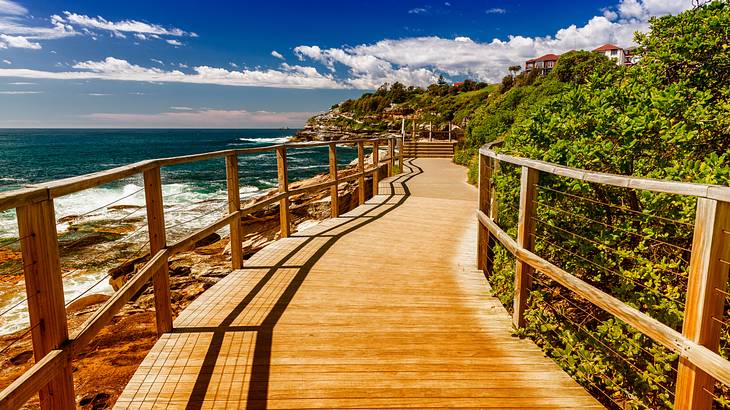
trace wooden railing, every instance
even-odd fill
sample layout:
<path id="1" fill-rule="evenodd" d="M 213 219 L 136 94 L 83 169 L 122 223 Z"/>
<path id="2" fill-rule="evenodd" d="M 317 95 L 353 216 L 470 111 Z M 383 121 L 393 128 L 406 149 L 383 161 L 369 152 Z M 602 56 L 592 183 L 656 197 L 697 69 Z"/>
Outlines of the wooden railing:
<path id="1" fill-rule="evenodd" d="M 640 178 L 582 170 L 498 153 L 492 149 L 493 143 L 481 147 L 479 156 L 478 265 L 489 276 L 494 270 L 494 249 L 498 241 L 516 260 L 514 286 L 513 323 L 518 328 L 525 327 L 525 309 L 534 271 L 540 272 L 581 298 L 628 324 L 679 356 L 679 364 L 675 395 L 675 409 L 711 409 L 715 381 L 730 386 L 730 362 L 718 354 L 721 330 L 716 318 L 722 317 L 727 283 L 730 254 L 730 187 Z M 691 196 L 696 198 L 696 213 L 690 259 L 683 328 L 681 333 L 553 264 L 535 253 L 535 219 L 537 203 L 537 185 L 541 174 L 550 174 L 574 180 L 608 186 L 644 190 L 653 192 Z M 496 222 L 499 209 L 494 184 L 494 172 L 499 169 L 501 162 L 521 167 L 521 176 L 516 240 L 506 233 Z"/>
<path id="2" fill-rule="evenodd" d="M 339 217 L 338 184 L 358 180 L 359 204 L 365 203 L 366 177 L 373 176 L 373 194 L 377 194 L 379 171 L 384 162 L 379 157 L 379 146 L 387 144 L 387 175 L 394 175 L 396 157 L 402 171 L 403 165 L 402 137 L 388 137 L 350 141 L 285 144 L 254 148 L 219 151 L 178 157 L 149 160 L 96 173 L 50 182 L 0 194 L 0 211 L 16 208 L 23 263 L 35 364 L 18 379 L 0 393 L 0 409 L 19 408 L 35 394 L 39 392 L 41 408 L 76 408 L 71 363 L 74 353 L 81 351 L 128 301 L 149 281 L 153 279 L 157 331 L 159 335 L 173 329 L 168 270 L 168 258 L 188 249 L 200 240 L 225 227 L 230 225 L 231 261 L 233 270 L 243 267 L 241 217 L 278 202 L 280 209 L 281 238 L 292 234 L 288 199 L 295 194 L 330 189 L 332 217 Z M 151 259 L 70 337 L 67 324 L 53 199 L 132 176 L 143 174 Z M 172 244 L 167 243 L 160 167 L 218 158 L 225 159 L 227 182 L 228 212 L 215 222 Z M 278 176 L 278 193 L 265 200 L 241 209 L 239 189 L 238 155 L 276 152 Z M 288 150 L 329 146 L 329 181 L 296 189 L 289 189 L 287 155 Z M 357 173 L 344 177 L 338 176 L 336 145 L 356 144 L 358 153 Z M 365 168 L 365 144 L 373 145 L 373 167 Z"/>

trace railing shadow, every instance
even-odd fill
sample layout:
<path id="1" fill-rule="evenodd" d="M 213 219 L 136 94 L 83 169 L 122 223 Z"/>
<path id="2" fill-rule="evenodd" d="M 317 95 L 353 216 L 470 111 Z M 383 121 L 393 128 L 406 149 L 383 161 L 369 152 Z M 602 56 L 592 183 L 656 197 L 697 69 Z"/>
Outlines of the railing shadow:
<path id="1" fill-rule="evenodd" d="M 365 204 L 370 208 L 358 216 L 341 218 L 342 222 L 311 235 L 294 235 L 303 241 L 278 261 L 268 266 L 245 266 L 244 269 L 267 269 L 266 273 L 221 322 L 217 327 L 180 327 L 173 329 L 173 333 L 213 333 L 212 337 L 186 406 L 190 410 L 201 409 L 211 384 L 214 368 L 221 353 L 226 332 L 256 331 L 256 338 L 247 395 L 247 409 L 263 409 L 267 407 L 273 333 L 275 327 L 313 267 L 329 250 L 342 237 L 381 218 L 402 205 L 411 194 L 406 183 L 424 171 L 409 159 L 403 165 L 410 171 L 388 181 L 386 187 L 382 187 L 386 182 L 381 180 L 381 196 L 385 196 L 381 202 L 376 204 Z M 274 278 L 278 270 L 288 268 L 298 269 L 295 274 L 259 325 L 247 326 L 233 326 L 235 321 Z M 303 262 L 287 263 L 317 238 L 326 239 L 315 252 Z"/>

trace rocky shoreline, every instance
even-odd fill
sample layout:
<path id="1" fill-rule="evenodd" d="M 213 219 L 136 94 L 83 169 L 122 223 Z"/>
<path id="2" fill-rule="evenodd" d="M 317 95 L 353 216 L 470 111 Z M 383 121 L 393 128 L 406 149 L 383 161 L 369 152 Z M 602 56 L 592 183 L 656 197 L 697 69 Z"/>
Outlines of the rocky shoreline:
<path id="1" fill-rule="evenodd" d="M 77 400 L 80 409 L 103 409 L 112 405 L 157 338 L 155 328 L 154 297 L 151 286 L 147 286 L 115 316 L 111 323 L 100 332 L 84 351 L 77 354 L 72 360 Z M 230 249 L 229 238 L 214 234 L 197 244 L 192 250 L 177 255 L 170 259 L 169 269 L 173 311 L 175 316 L 199 295 L 230 272 Z M 114 221 L 97 221 L 87 224 L 81 223 L 74 227 L 74 232 L 61 240 L 62 258 L 73 258 L 78 265 L 93 265 L 103 262 L 83 259 L 83 255 L 102 246 L 113 253 L 113 258 L 122 259 L 131 252 L 129 248 L 120 248 L 112 242 L 134 228 L 134 222 L 119 224 Z M 241 218 L 245 234 L 243 241 L 244 258 L 248 258 L 268 244 L 279 238 L 279 212 L 276 204 Z M 330 193 L 329 189 L 292 196 L 290 208 L 293 230 L 303 229 L 330 216 Z M 0 353 L 0 389 L 10 384 L 34 363 L 30 337 L 25 337 Z M 102 294 L 89 294 L 71 303 L 66 310 L 70 334 L 77 328 L 111 296 Z M 115 290 L 145 264 L 148 254 L 108 269 L 110 283 Z M 357 183 L 340 183 L 338 190 L 341 214 L 358 206 Z M 328 180 L 328 174 L 321 174 L 312 178 L 289 184 L 292 189 L 314 185 Z M 17 263 L 20 257 L 19 251 L 5 248 L 1 263 Z M 0 346 L 6 346 L 28 331 L 23 329 L 12 334 L 0 336 Z M 277 193 L 273 190 L 243 204 L 243 207 L 268 199 Z M 2 283 L 7 286 L 22 280 L 22 275 L 11 277 L 4 275 Z M 342 177 L 356 174 L 356 168 L 351 165 L 339 171 Z M 26 404 L 25 408 L 38 408 L 38 400 L 34 398 Z M 382 177 L 386 176 L 386 169 L 383 165 L 380 170 Z M 372 186 L 368 185 L 365 190 L 372 192 Z M 87 235 L 78 235 L 81 230 Z"/>
<path id="2" fill-rule="evenodd" d="M 310 118 L 304 128 L 296 133 L 292 139 L 293 142 L 322 141 L 346 141 L 364 138 L 387 137 L 395 135 L 393 132 L 375 130 L 365 127 L 364 124 L 342 113 L 341 114 L 337 108 Z M 343 124 L 343 120 L 350 124 L 359 125 L 363 125 L 361 129 Z"/>

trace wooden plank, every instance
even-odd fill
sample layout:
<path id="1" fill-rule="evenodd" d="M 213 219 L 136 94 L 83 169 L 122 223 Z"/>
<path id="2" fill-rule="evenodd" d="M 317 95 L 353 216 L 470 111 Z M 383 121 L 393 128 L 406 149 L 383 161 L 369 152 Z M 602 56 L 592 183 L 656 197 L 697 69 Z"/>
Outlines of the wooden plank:
<path id="1" fill-rule="evenodd" d="M 167 266 L 168 257 L 173 253 L 166 249 L 160 251 L 141 269 L 131 278 L 108 300 L 90 317 L 86 321 L 75 333 L 70 344 L 70 351 L 74 354 L 84 349 L 84 348 L 104 326 L 106 326 L 112 319 L 130 299 L 142 289 L 156 273 Z"/>
<path id="2" fill-rule="evenodd" d="M 499 301 L 491 295 L 483 275 L 474 266 L 475 231 L 471 212 L 477 199 L 476 189 L 463 182 L 464 170 L 447 160 L 423 160 L 417 165 L 425 171 L 403 182 L 393 178 L 398 193 L 408 189 L 413 195 L 379 195 L 342 217 L 329 219 L 288 239 L 269 245 L 248 260 L 245 269 L 232 272 L 193 301 L 175 320 L 175 332 L 163 335 L 139 367 L 117 402 L 118 408 L 181 407 L 273 408 L 283 405 L 292 408 L 321 407 L 447 407 L 456 403 L 463 406 L 502 408 L 506 405 L 578 408 L 596 407 L 600 404 L 566 374 L 530 340 L 513 338 L 511 318 Z"/>
<path id="3" fill-rule="evenodd" d="M 278 187 L 280 193 L 289 193 L 288 183 L 287 146 L 281 146 L 276 149 L 277 163 Z M 291 225 L 289 207 L 289 200 L 287 195 L 279 200 L 280 214 L 280 236 L 284 238 L 291 236 Z"/>
<path id="4" fill-rule="evenodd" d="M 378 195 L 379 173 L 380 162 L 379 158 L 379 145 L 378 141 L 373 141 L 373 157 L 372 161 L 374 165 L 375 169 L 372 179 L 372 195 Z"/>
<path id="5" fill-rule="evenodd" d="M 698 199 L 689 273 L 685 312 L 683 324 L 683 336 L 717 353 L 719 347 L 722 324 L 717 321 L 723 322 L 724 295 L 718 291 L 726 289 L 728 278 L 728 265 L 720 261 L 730 261 L 730 241 L 725 232 L 730 232 L 730 203 L 701 198 Z M 675 399 L 675 409 L 711 409 L 713 401 L 712 393 L 716 382 L 708 373 L 698 368 L 686 358 L 681 358 L 679 363 Z"/>
<path id="6" fill-rule="evenodd" d="M 571 291 L 607 312 L 622 320 L 663 346 L 685 358 L 691 363 L 700 368 L 724 384 L 730 385 L 730 363 L 715 352 L 697 343 L 690 340 L 680 333 L 655 319 L 627 305 L 618 299 L 588 284 L 531 252 L 521 248 L 511 237 L 481 211 L 476 211 L 480 223 L 484 224 L 502 245 L 517 258 L 529 264 L 536 270 L 545 274 Z"/>
<path id="7" fill-rule="evenodd" d="M 357 167 L 358 173 L 362 174 L 365 170 L 364 161 L 364 142 L 358 142 L 357 145 L 358 156 L 358 160 Z M 364 204 L 366 199 L 365 190 L 365 177 L 361 175 L 358 179 L 358 199 L 360 205 Z"/>
<path id="8" fill-rule="evenodd" d="M 240 209 L 240 199 L 239 176 L 238 155 L 228 155 L 226 159 L 227 191 L 228 201 L 228 214 L 237 214 Z M 231 261 L 232 269 L 240 269 L 243 265 L 242 236 L 242 226 L 240 218 L 230 221 L 230 233 Z"/>
<path id="9" fill-rule="evenodd" d="M 19 234 L 21 238 L 21 250 L 23 259 L 25 283 L 27 295 L 34 357 L 37 362 L 41 362 L 47 354 L 62 347 L 68 340 L 68 332 L 57 236 L 54 203 L 52 199 L 17 208 L 17 215 Z M 63 408 L 73 408 L 75 404 L 73 380 L 70 366 L 64 366 L 39 392 L 42 409 Z"/>
<path id="10" fill-rule="evenodd" d="M 21 408 L 27 401 L 41 390 L 58 374 L 64 371 L 64 367 L 68 366 L 69 362 L 67 354 L 62 350 L 52 350 L 8 386 L 0 393 L 0 408 L 5 409 L 14 409 Z M 74 402 L 70 408 L 73 408 Z"/>
<path id="11" fill-rule="evenodd" d="M 339 216 L 339 208 L 338 183 L 338 176 L 337 153 L 337 147 L 335 143 L 329 143 L 329 173 L 330 179 L 336 184 L 330 187 L 331 205 L 331 217 L 335 218 Z"/>
<path id="12" fill-rule="evenodd" d="M 526 167 L 522 167 L 517 241 L 521 248 L 531 252 L 534 250 L 534 241 L 537 193 L 537 185 L 539 177 L 539 171 Z M 513 311 L 513 323 L 517 328 L 521 328 L 525 326 L 524 314 L 532 283 L 532 275 L 535 271 L 530 265 L 523 261 L 517 260 L 516 264 L 515 279 L 515 289 Z"/>
<path id="13" fill-rule="evenodd" d="M 144 179 L 145 195 L 150 245 L 150 254 L 156 254 L 167 247 L 165 226 L 161 176 L 159 167 L 144 171 Z M 160 269 L 153 274 L 153 280 L 155 300 L 156 323 L 158 335 L 168 332 L 172 330 L 172 313 L 169 283 L 168 267 L 166 263 Z"/>

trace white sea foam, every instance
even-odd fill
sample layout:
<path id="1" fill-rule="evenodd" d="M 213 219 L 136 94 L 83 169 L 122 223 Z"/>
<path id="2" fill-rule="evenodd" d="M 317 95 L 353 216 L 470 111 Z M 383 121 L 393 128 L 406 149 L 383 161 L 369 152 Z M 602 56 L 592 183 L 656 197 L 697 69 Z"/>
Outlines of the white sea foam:
<path id="1" fill-rule="evenodd" d="M 284 143 L 288 141 L 292 136 L 286 136 L 284 137 L 259 138 L 239 138 L 239 142 L 240 141 L 251 143 L 258 143 L 279 144 Z"/>

